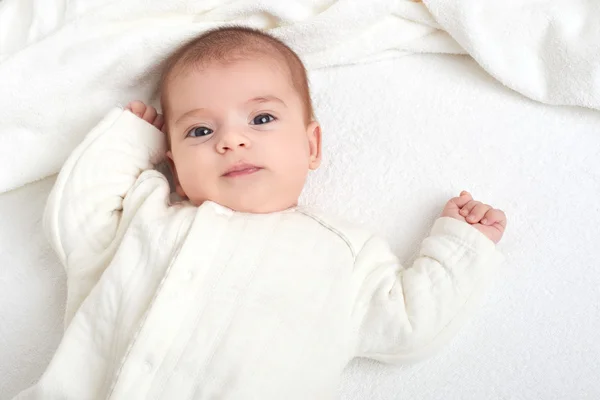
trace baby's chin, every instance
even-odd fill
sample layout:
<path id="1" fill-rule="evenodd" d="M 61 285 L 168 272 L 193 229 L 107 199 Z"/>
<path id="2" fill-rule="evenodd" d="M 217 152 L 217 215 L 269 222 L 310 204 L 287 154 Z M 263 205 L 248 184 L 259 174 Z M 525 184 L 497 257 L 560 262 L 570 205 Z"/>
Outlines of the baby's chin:
<path id="1" fill-rule="evenodd" d="M 190 200 L 192 204 L 199 206 L 206 202 L 210 202 L 215 203 L 239 213 L 263 214 L 279 212 L 295 207 L 298 203 L 298 199 L 291 199 L 283 197 L 278 198 L 275 196 L 267 201 L 260 199 L 244 196 L 244 197 L 232 199 L 227 198 L 211 199 L 202 199 Z"/>

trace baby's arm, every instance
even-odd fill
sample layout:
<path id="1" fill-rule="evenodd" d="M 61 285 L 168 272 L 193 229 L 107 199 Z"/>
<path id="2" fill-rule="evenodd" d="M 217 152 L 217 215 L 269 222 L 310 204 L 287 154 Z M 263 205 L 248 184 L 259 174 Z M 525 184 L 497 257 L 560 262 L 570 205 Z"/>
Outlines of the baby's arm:
<path id="1" fill-rule="evenodd" d="M 49 196 L 44 215 L 44 226 L 52 246 L 66 270 L 68 291 L 66 317 L 66 323 L 95 284 L 110 261 L 116 249 L 116 236 L 142 201 L 131 195 L 140 185 L 142 172 L 153 168 L 153 163 L 158 161 L 165 155 L 165 135 L 149 122 L 151 115 L 142 113 L 140 117 L 146 117 L 146 121 L 130 112 L 117 108 L 109 113 L 85 138 L 66 161 Z M 152 121 L 160 123 L 155 115 Z M 158 171 L 154 174 L 147 177 L 159 176 Z M 147 178 L 143 187 L 148 188 Z"/>
<path id="2" fill-rule="evenodd" d="M 494 243 L 473 226 L 453 218 L 443 217 L 436 221 L 429 237 L 424 240 L 418 257 L 410 268 L 404 269 L 385 241 L 376 237 L 367 242 L 357 257 L 355 272 L 363 282 L 355 308 L 355 316 L 359 332 L 357 356 L 371 358 L 385 362 L 416 361 L 430 355 L 442 345 L 449 340 L 476 305 L 486 283 L 503 257 L 496 251 Z"/>

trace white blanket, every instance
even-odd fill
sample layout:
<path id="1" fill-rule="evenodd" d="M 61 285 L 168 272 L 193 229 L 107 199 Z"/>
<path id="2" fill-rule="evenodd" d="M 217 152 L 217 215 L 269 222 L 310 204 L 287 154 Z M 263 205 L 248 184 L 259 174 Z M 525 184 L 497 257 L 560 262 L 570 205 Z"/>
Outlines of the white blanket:
<path id="1" fill-rule="evenodd" d="M 424 0 L 438 24 L 424 6 L 407 0 L 293 0 L 264 0 L 256 2 L 248 0 L 130 0 L 126 2 L 107 0 L 4 0 L 0 5 L 0 94 L 0 193 L 56 173 L 70 152 L 93 125 L 110 107 L 137 98 L 156 101 L 155 84 L 161 60 L 179 43 L 211 27 L 224 24 L 242 24 L 269 30 L 289 43 L 304 59 L 309 69 L 371 61 L 395 55 L 422 52 L 460 53 L 465 52 L 440 27 L 446 30 L 489 72 L 507 86 L 539 101 L 600 108 L 600 19 L 591 16 L 600 15 L 600 2 L 589 0 L 539 0 L 524 3 L 518 0 L 499 3 L 494 0 Z"/>
<path id="2" fill-rule="evenodd" d="M 574 105 L 600 109 L 600 1 L 596 0 L 445 0 L 423 0 L 439 24 L 489 73 L 507 86 L 533 99 L 551 104 L 564 105 Z"/>
<path id="3" fill-rule="evenodd" d="M 222 23 L 239 22 L 268 29 L 292 43 L 309 65 L 316 110 L 325 132 L 326 164 L 312 177 L 303 200 L 369 226 L 389 238 L 401 258 L 408 261 L 445 200 L 464 188 L 507 211 L 511 223 L 502 247 L 509 256 L 505 274 L 482 311 L 450 347 L 428 362 L 401 369 L 361 362 L 351 365 L 341 389 L 343 399 L 452 399 L 517 398 L 530 399 L 599 398 L 600 386 L 595 376 L 600 358 L 598 294 L 595 282 L 599 280 L 600 211 L 596 204 L 600 186 L 600 113 L 577 108 L 556 108 L 534 103 L 503 88 L 488 77 L 470 59 L 460 56 L 413 56 L 367 64 L 338 67 L 418 52 L 462 53 L 461 48 L 442 31 L 423 5 L 403 0 L 366 2 L 346 0 L 263 1 L 248 8 L 246 1 L 143 1 L 73 0 L 1 0 L 0 13 L 0 193 L 0 223 L 0 399 L 7 398 L 39 377 L 60 338 L 65 277 L 41 233 L 40 214 L 52 177 L 14 191 L 8 190 L 55 173 L 82 135 L 115 103 L 123 104 L 134 98 L 152 99 L 157 63 L 176 43 L 193 34 Z M 456 2 L 424 0 L 436 19 L 490 72 L 504 84 L 544 102 L 575 104 L 598 108 L 597 54 L 590 50 L 586 63 L 575 57 L 568 67 L 543 62 L 530 74 L 519 74 L 519 63 L 504 63 L 497 73 L 492 68 L 516 45 L 520 56 L 546 60 L 557 48 L 551 43 L 579 43 L 588 50 L 598 43 L 585 43 L 597 29 L 593 1 L 537 1 L 521 5 L 525 11 L 534 6 L 548 18 L 547 4 L 554 4 L 555 27 L 564 16 L 585 36 L 564 28 L 562 39 L 530 41 L 539 37 L 524 24 L 505 29 L 492 16 L 521 20 L 515 2 L 510 3 L 515 15 L 502 14 L 490 1 Z M 528 85 L 540 86 L 565 81 L 561 90 L 545 90 L 538 96 L 527 92 Z M 485 32 L 488 39 L 462 32 Z M 576 84 L 578 80 L 588 85 L 583 92 Z"/>

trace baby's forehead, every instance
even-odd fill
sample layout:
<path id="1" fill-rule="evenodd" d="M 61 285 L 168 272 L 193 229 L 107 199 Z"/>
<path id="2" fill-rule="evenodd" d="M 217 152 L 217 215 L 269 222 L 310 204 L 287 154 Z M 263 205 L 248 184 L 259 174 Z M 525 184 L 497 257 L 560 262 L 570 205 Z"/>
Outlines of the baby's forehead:
<path id="1" fill-rule="evenodd" d="M 293 85 L 293 77 L 294 75 L 292 67 L 281 55 L 271 54 L 245 54 L 247 55 L 221 59 L 205 60 L 197 60 L 193 63 L 182 65 L 174 70 L 169 80 L 172 82 L 182 78 L 200 78 L 212 75 L 211 72 L 218 71 L 223 73 L 218 76 L 227 79 L 229 73 L 244 71 L 250 79 L 252 73 L 258 72 L 262 74 L 266 74 L 272 79 L 284 79 Z"/>
<path id="2" fill-rule="evenodd" d="M 280 97 L 291 94 L 302 97 L 294 82 L 291 68 L 282 58 L 268 55 L 258 55 L 224 61 L 220 60 L 213 60 L 212 62 L 186 66 L 175 72 L 164 89 L 163 94 L 170 103 L 177 102 L 179 93 L 194 91 L 200 88 L 209 88 L 213 90 L 235 90 L 241 97 L 247 96 L 249 100 L 254 97 Z M 194 95 L 202 95 L 201 92 Z M 205 95 L 210 96 L 210 92 Z"/>

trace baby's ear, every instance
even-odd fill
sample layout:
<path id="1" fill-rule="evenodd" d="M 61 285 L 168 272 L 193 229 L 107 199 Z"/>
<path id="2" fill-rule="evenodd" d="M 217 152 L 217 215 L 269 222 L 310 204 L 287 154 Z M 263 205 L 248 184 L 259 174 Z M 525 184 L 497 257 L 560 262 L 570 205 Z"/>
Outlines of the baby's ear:
<path id="1" fill-rule="evenodd" d="M 177 173 L 175 164 L 173 160 L 173 156 L 170 150 L 166 152 L 167 158 L 168 163 L 170 168 L 171 176 L 167 177 L 170 183 L 171 191 L 174 189 L 178 196 L 185 200 L 187 197 L 183 189 L 180 184 Z"/>
<path id="2" fill-rule="evenodd" d="M 312 170 L 316 170 L 319 166 L 321 162 L 322 155 L 321 148 L 321 129 L 319 123 L 316 121 L 312 121 L 307 127 L 306 131 L 309 145 L 309 168 Z"/>

